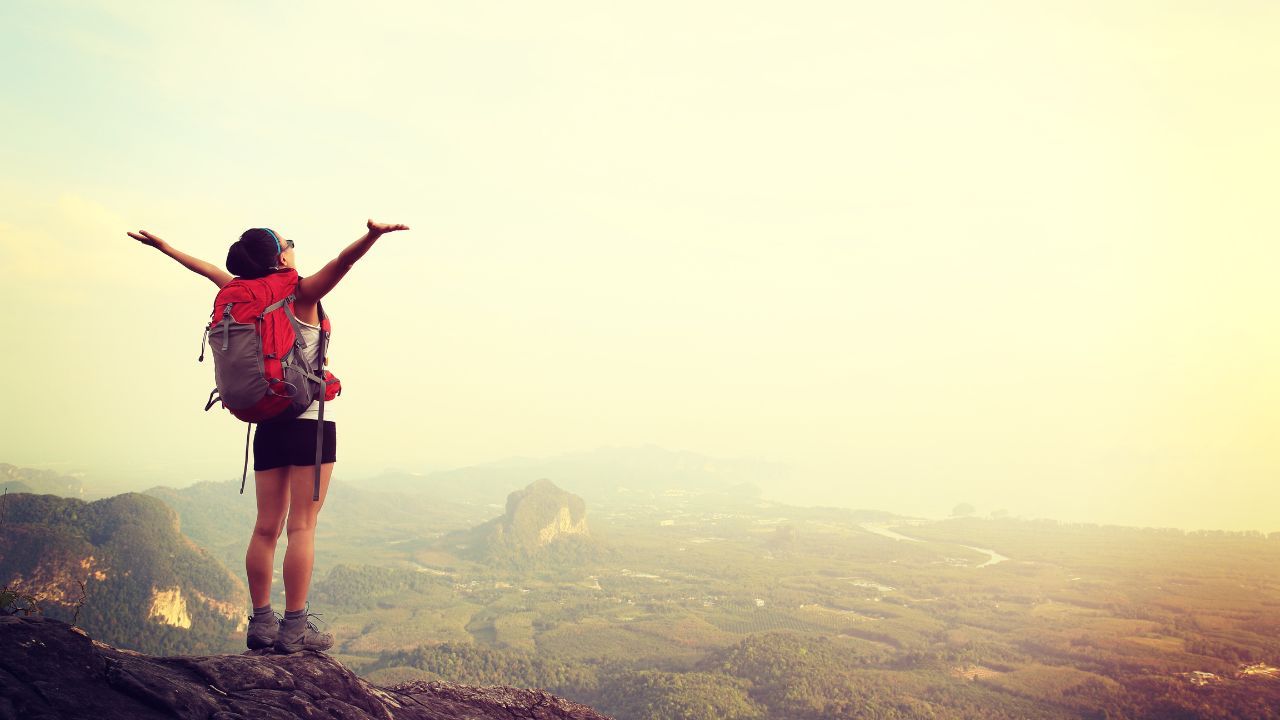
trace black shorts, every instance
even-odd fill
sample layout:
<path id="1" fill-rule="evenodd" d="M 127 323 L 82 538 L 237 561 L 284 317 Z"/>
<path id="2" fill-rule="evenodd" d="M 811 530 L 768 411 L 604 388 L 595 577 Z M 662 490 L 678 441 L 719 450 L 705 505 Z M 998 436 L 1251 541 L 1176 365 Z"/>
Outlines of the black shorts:
<path id="1" fill-rule="evenodd" d="M 253 437 L 254 470 L 266 470 L 288 466 L 315 466 L 317 420 L 308 419 L 293 419 L 288 421 L 263 423 L 258 425 Z M 336 424 L 331 421 L 325 421 L 322 455 L 322 463 L 332 463 L 336 461 Z"/>

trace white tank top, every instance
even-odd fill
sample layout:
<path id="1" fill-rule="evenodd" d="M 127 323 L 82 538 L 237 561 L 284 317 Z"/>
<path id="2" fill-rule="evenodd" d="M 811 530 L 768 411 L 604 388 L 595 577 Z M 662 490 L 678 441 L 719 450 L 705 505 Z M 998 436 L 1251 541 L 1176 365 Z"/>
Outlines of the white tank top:
<path id="1" fill-rule="evenodd" d="M 316 369 L 319 349 L 320 327 L 317 325 L 313 325 L 299 319 L 302 330 L 303 341 L 307 344 L 302 350 L 302 358 L 309 368 Z M 315 420 L 319 420 L 319 401 L 315 400 L 298 418 Z M 326 401 L 325 414 L 325 422 L 331 421 L 335 419 L 332 412 L 333 404 Z"/>

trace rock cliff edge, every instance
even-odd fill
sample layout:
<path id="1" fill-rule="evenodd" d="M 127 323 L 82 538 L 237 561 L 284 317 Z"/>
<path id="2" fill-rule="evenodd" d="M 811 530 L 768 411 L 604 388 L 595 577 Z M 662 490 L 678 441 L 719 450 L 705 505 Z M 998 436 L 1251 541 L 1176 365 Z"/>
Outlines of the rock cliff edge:
<path id="1" fill-rule="evenodd" d="M 366 682 L 329 655 L 307 651 L 292 655 L 250 652 L 240 655 L 153 657 L 120 649 L 92 640 L 82 631 L 58 620 L 36 617 L 0 616 L 0 720 L 50 718 L 91 718 L 95 720 L 170 718 L 198 720 L 254 720 L 299 718 L 361 720 L 610 720 L 589 708 L 537 690 L 502 687 L 473 687 L 441 682 L 418 682 L 384 688 Z"/>

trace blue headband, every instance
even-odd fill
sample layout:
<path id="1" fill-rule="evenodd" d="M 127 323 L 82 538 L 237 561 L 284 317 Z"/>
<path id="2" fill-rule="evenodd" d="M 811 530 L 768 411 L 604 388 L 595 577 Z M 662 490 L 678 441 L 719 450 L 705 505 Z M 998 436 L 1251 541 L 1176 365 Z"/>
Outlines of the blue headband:
<path id="1" fill-rule="evenodd" d="M 267 228 L 260 228 L 269 233 L 277 246 L 277 254 L 283 253 L 283 248 L 281 243 L 277 235 L 271 229 Z"/>

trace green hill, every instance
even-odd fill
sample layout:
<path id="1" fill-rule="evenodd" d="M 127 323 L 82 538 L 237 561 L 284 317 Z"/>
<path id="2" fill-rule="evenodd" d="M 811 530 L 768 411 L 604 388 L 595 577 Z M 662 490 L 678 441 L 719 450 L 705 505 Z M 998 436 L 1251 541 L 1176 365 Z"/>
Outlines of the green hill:
<path id="1" fill-rule="evenodd" d="M 73 619 L 95 637 L 111 644 L 148 653 L 187 653 L 235 650 L 246 615 L 247 599 L 244 584 L 214 557 L 181 533 L 177 515 L 160 500 L 134 492 L 88 503 L 76 499 L 21 493 L 5 497 L 4 524 L 0 531 L 0 584 L 39 597 L 41 614 L 69 621 Z"/>

